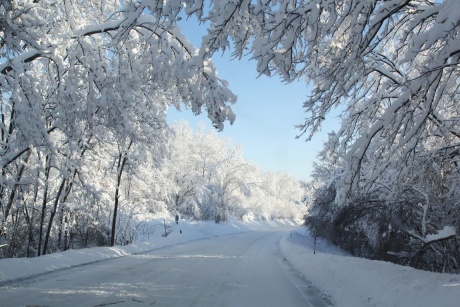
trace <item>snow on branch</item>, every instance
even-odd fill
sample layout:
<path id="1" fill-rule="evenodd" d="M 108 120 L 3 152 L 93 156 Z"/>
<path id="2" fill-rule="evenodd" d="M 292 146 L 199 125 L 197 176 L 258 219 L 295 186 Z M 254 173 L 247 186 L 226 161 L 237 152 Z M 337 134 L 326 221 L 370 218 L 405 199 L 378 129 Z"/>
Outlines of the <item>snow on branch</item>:
<path id="1" fill-rule="evenodd" d="M 424 242 L 428 244 L 432 242 L 437 241 L 448 239 L 456 236 L 457 234 L 456 229 L 452 226 L 444 226 L 444 228 L 440 230 L 438 230 L 436 234 L 429 234 L 425 236 Z"/>

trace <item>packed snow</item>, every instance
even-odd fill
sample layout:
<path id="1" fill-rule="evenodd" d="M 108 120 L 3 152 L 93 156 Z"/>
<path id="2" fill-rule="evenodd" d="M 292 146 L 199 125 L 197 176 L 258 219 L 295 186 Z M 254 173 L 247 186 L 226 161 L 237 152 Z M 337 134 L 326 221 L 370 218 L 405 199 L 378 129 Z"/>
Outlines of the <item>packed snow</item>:
<path id="1" fill-rule="evenodd" d="M 275 221 L 251 222 L 231 221 L 227 223 L 216 224 L 212 222 L 193 222 L 182 220 L 177 226 L 172 218 L 166 221 L 168 234 L 165 238 L 162 221 L 156 221 L 157 231 L 139 237 L 137 242 L 124 246 L 100 247 L 69 251 L 47 255 L 36 258 L 4 259 L 0 260 L 0 281 L 3 285 L 10 281 L 61 269 L 122 256 L 141 253 L 186 242 L 241 232 L 257 231 L 289 226 L 293 231 L 286 233 L 279 243 L 282 256 L 314 290 L 318 292 L 335 306 L 456 306 L 460 300 L 460 276 L 452 274 L 441 274 L 422 271 L 386 262 L 370 260 L 354 257 L 321 239 L 317 240 L 316 249 L 313 239 L 305 228 L 296 226 L 293 221 Z"/>

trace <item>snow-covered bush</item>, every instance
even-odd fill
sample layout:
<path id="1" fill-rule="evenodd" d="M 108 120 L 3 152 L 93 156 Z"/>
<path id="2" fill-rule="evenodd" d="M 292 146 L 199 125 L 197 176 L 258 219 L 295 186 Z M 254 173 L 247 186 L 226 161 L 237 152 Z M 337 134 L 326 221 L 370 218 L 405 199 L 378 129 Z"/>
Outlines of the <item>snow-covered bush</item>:
<path id="1" fill-rule="evenodd" d="M 457 168 L 455 164 L 442 164 L 443 158 L 436 156 L 425 160 L 418 160 L 419 169 L 403 177 L 399 176 L 394 182 L 385 182 L 385 189 L 377 188 L 366 193 L 360 192 L 351 195 L 351 200 L 346 206 L 341 206 L 336 203 L 334 185 L 325 185 L 318 189 L 314 195 L 309 213 L 305 218 L 305 224 L 319 235 L 324 237 L 355 255 L 375 259 L 386 260 L 401 264 L 409 265 L 422 269 L 440 272 L 459 273 L 460 253 L 457 233 L 460 220 L 460 209 L 458 205 L 458 193 L 456 179 Z M 388 168 L 388 173 L 397 173 Z"/>

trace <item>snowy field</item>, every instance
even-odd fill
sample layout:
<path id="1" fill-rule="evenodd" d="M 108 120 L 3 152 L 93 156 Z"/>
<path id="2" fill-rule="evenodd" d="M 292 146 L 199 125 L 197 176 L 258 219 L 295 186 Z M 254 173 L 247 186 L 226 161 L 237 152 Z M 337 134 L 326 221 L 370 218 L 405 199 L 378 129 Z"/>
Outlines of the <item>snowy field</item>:
<path id="1" fill-rule="evenodd" d="M 430 273 L 381 261 L 374 261 L 353 257 L 321 240 L 317 241 L 316 254 L 313 254 L 313 240 L 301 226 L 284 237 L 280 242 L 280 249 L 285 258 L 314 289 L 318 289 L 323 295 L 336 306 L 458 306 L 460 299 L 460 275 Z M 295 226 L 293 222 L 241 222 L 233 221 L 227 224 L 216 224 L 212 222 L 202 222 L 198 223 L 183 221 L 178 225 L 169 219 L 171 233 L 163 238 L 160 226 L 153 234 L 140 238 L 138 242 L 127 246 L 103 247 L 67 251 L 37 258 L 21 259 L 0 259 L 0 283 L 69 267 L 152 250 L 184 242 L 241 232 L 264 230 L 272 228 Z"/>

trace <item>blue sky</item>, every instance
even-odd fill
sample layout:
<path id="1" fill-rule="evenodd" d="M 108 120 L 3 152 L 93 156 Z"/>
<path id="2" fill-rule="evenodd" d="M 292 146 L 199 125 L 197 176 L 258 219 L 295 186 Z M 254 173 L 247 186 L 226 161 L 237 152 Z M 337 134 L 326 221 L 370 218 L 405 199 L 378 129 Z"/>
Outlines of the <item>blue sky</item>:
<path id="1" fill-rule="evenodd" d="M 221 78 L 228 80 L 230 89 L 238 96 L 238 102 L 231 107 L 237 116 L 234 125 L 227 123 L 221 135 L 232 139 L 234 144 L 243 146 L 245 158 L 265 171 L 272 171 L 285 172 L 300 180 L 308 179 L 312 169 L 312 165 L 329 131 L 333 129 L 337 130 L 337 119 L 331 118 L 321 133 L 315 136 L 311 142 L 305 142 L 305 138 L 295 139 L 299 132 L 294 125 L 303 123 L 306 114 L 301 106 L 306 99 L 309 91 L 305 81 L 299 81 L 289 84 L 285 84 L 277 77 L 270 77 L 262 76 L 257 79 L 256 62 L 244 57 L 241 61 L 231 59 L 231 52 L 227 52 L 223 55 L 219 54 L 212 56 Z M 173 109 L 168 112 L 168 121 L 172 122 L 184 119 L 188 121 L 193 128 L 197 128 L 200 123 L 204 123 L 209 129 L 213 129 L 205 113 L 195 117 L 190 110 L 184 109 L 180 113 Z M 200 46 L 203 30 L 194 22 L 187 22 L 187 27 L 182 27 L 184 32 L 195 45 Z"/>

